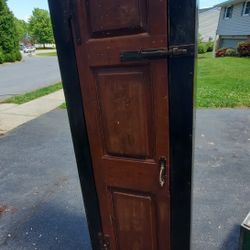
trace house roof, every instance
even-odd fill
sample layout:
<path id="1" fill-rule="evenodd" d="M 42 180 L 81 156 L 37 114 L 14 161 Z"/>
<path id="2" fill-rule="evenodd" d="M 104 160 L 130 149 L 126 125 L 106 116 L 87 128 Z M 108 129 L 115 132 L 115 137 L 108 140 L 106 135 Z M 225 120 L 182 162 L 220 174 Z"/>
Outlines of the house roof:
<path id="1" fill-rule="evenodd" d="M 208 8 L 200 9 L 199 10 L 199 14 L 207 11 L 213 9 L 213 7 Z"/>
<path id="2" fill-rule="evenodd" d="M 218 11 L 219 12 L 221 8 L 220 7 L 212 6 L 214 7 L 199 9 L 198 12 L 200 14 L 210 12 Z"/>
<path id="3" fill-rule="evenodd" d="M 217 5 L 214 6 L 216 7 L 222 7 L 235 4 L 245 2 L 245 0 L 229 0 L 224 2 L 223 2 Z"/>

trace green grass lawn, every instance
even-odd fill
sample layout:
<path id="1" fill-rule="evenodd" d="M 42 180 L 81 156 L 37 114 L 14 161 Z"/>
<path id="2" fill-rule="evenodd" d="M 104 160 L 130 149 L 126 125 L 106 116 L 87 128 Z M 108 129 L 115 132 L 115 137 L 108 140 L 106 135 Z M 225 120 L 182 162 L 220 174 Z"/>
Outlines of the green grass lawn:
<path id="1" fill-rule="evenodd" d="M 30 101 L 40 97 L 51 93 L 61 89 L 62 87 L 62 86 L 61 82 L 55 84 L 45 87 L 44 87 L 40 89 L 35 90 L 31 92 L 26 93 L 22 95 L 14 96 L 10 98 L 3 101 L 3 103 L 9 103 L 22 104 Z"/>
<path id="2" fill-rule="evenodd" d="M 57 56 L 57 52 L 55 51 L 53 52 L 40 53 L 36 53 L 36 56 Z"/>
<path id="3" fill-rule="evenodd" d="M 66 109 L 66 103 L 64 103 L 60 105 L 59 108 L 64 109 Z"/>
<path id="4" fill-rule="evenodd" d="M 197 92 L 197 107 L 214 107 L 218 108 L 227 107 L 250 107 L 250 58 L 229 57 L 217 58 L 213 58 L 212 53 L 208 53 L 199 55 L 198 59 Z"/>

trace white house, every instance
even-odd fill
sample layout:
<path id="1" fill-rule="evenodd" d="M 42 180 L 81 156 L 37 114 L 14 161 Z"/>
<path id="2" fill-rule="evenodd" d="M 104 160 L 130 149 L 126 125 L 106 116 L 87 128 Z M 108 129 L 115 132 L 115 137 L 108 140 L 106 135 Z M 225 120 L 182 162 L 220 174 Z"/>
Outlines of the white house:
<path id="1" fill-rule="evenodd" d="M 211 7 L 213 8 L 200 9 L 199 12 L 199 34 L 201 34 L 203 41 L 207 41 L 211 38 L 214 40 L 216 36 L 216 30 L 217 30 L 220 13 L 220 8 L 218 7 Z"/>

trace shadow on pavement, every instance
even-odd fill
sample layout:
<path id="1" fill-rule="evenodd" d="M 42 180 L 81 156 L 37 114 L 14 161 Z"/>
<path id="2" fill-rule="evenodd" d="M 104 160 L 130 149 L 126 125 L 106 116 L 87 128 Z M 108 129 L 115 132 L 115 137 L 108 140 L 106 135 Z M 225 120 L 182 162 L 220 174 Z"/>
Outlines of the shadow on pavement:
<path id="1" fill-rule="evenodd" d="M 83 215 L 81 216 L 73 211 L 70 212 L 57 207 L 53 203 L 53 199 L 49 203 L 42 207 L 34 214 L 24 222 L 22 224 L 18 224 L 12 233 L 10 238 L 7 238 L 5 242 L 0 247 L 2 249 L 51 249 L 55 250 L 59 249 L 90 250 L 89 237 L 87 228 L 86 221 Z"/>
<path id="2" fill-rule="evenodd" d="M 229 234 L 227 236 L 220 249 L 223 250 L 234 250 L 238 249 L 239 240 L 240 234 L 240 226 L 238 225 L 234 225 L 231 230 Z"/>

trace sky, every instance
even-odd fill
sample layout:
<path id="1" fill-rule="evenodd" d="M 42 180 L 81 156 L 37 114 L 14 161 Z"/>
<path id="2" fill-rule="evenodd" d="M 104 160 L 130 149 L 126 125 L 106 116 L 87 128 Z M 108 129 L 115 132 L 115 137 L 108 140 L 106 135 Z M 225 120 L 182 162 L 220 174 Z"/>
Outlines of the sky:
<path id="1" fill-rule="evenodd" d="M 225 0 L 200 0 L 199 3 L 199 8 L 204 8 L 211 7 L 218 4 L 227 1 Z"/>
<path id="2" fill-rule="evenodd" d="M 32 12 L 33 9 L 36 8 L 48 9 L 48 5 L 47 0 L 8 0 L 8 5 L 10 9 L 14 14 L 17 18 L 22 19 L 27 21 Z M 219 3 L 224 2 L 224 0 L 200 0 L 199 7 L 202 8 L 210 7 Z"/>
<path id="3" fill-rule="evenodd" d="M 22 19 L 26 21 L 28 20 L 32 13 L 32 10 L 35 8 L 47 9 L 48 11 L 48 4 L 47 0 L 7 0 L 7 3 L 10 9 L 18 19 Z"/>

